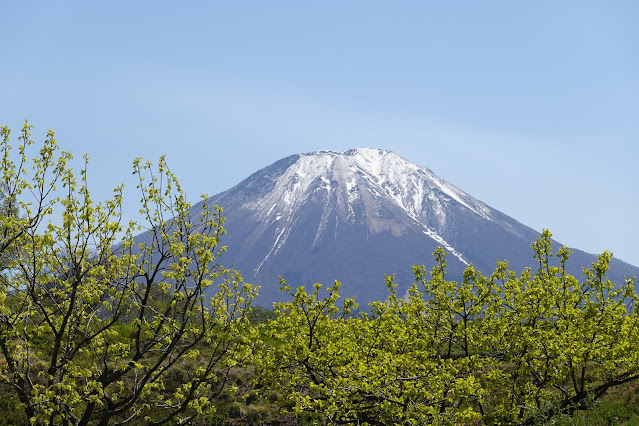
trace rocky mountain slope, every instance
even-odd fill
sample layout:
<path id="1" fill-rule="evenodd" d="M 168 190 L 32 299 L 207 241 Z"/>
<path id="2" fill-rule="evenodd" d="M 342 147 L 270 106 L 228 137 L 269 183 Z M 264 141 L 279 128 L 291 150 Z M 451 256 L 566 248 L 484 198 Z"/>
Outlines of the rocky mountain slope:
<path id="1" fill-rule="evenodd" d="M 255 173 L 236 186 L 211 198 L 209 202 L 224 208 L 226 234 L 221 242 L 229 248 L 223 259 L 224 264 L 241 270 L 245 280 L 262 286 L 258 303 L 266 305 L 283 298 L 278 289 L 278 276 L 283 276 L 293 286 L 316 283 L 331 284 L 335 280 L 342 282 L 342 295 L 357 297 L 361 304 L 386 298 L 384 274 L 396 274 L 401 289 L 408 287 L 413 281 L 411 266 L 415 264 L 433 265 L 432 252 L 441 245 L 449 252 L 448 261 L 450 277 L 459 278 L 466 265 L 471 264 L 486 273 L 491 273 L 497 260 L 509 260 L 512 268 L 518 271 L 533 263 L 531 244 L 540 233 L 494 209 L 437 176 L 430 170 L 410 162 L 389 151 L 362 148 L 345 151 L 321 151 L 287 157 Z M 576 250 L 570 261 L 570 272 L 581 278 L 581 268 L 595 262 L 595 256 Z M 639 269 L 615 259 L 610 277 L 620 283 L 625 276 L 639 275 Z M 200 204 L 192 208 L 196 214 Z"/>

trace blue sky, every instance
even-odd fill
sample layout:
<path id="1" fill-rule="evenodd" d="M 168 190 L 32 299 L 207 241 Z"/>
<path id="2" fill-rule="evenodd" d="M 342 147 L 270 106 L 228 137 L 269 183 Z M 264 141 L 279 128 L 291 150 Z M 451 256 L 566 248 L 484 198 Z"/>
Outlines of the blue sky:
<path id="1" fill-rule="evenodd" d="M 34 135 L 39 138 L 50 128 L 55 130 L 59 144 L 79 157 L 86 152 L 92 157 L 89 175 L 95 198 L 104 199 L 119 182 L 129 185 L 129 201 L 135 201 L 130 173 L 132 160 L 139 155 L 154 161 L 163 153 L 193 202 L 203 193 L 214 194 L 231 187 L 256 170 L 293 153 L 360 147 L 387 148 L 432 171 L 479 199 L 537 230 L 547 228 L 564 244 L 597 253 L 609 248 L 620 259 L 639 266 L 639 197 L 637 168 L 639 143 L 639 1 L 452 1 L 207 1 L 169 2 L 158 1 L 60 2 L 5 1 L 0 29 L 0 123 L 17 131 L 26 118 L 35 126 Z M 124 214 L 135 219 L 137 208 L 133 204 Z"/>

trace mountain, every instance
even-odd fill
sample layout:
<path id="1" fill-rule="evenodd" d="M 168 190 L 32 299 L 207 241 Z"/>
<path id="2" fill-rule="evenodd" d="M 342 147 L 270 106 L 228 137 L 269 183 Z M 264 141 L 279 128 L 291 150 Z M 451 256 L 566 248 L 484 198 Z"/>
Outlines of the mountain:
<path id="1" fill-rule="evenodd" d="M 465 267 L 469 264 L 490 275 L 498 260 L 509 260 L 511 269 L 520 272 L 524 267 L 534 265 L 531 244 L 540 233 L 494 209 L 437 176 L 430 170 L 410 162 L 390 151 L 362 148 L 345 151 L 320 151 L 287 157 L 255 173 L 231 189 L 211 197 L 209 203 L 223 207 L 227 232 L 221 243 L 229 247 L 223 258 L 223 265 L 241 270 L 245 280 L 262 286 L 257 303 L 267 305 L 284 298 L 279 291 L 279 275 L 283 276 L 292 287 L 318 282 L 328 286 L 338 279 L 342 284 L 341 295 L 349 297 L 356 296 L 361 305 L 386 298 L 385 274 L 395 274 L 401 290 L 413 283 L 411 266 L 417 264 L 433 265 L 432 252 L 440 245 L 450 253 L 447 258 L 449 278 L 460 279 Z M 571 273 L 581 279 L 583 266 L 590 266 L 597 257 L 575 249 L 568 266 Z M 609 277 L 620 284 L 626 276 L 639 276 L 639 268 L 614 259 Z M 195 214 L 202 207 L 199 203 L 192 208 Z"/>

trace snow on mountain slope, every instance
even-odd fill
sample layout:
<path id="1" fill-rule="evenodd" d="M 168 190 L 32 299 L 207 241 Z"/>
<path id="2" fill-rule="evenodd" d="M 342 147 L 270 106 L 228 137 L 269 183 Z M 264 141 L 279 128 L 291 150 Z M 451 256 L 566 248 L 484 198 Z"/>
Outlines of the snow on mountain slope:
<path id="1" fill-rule="evenodd" d="M 278 288 L 279 277 L 283 275 L 293 286 L 342 281 L 343 296 L 356 297 L 364 304 L 387 297 L 384 274 L 395 274 L 400 288 L 406 289 L 413 281 L 411 266 L 418 264 L 432 265 L 431 253 L 441 245 L 452 255 L 448 257 L 448 276 L 460 280 L 468 263 L 488 275 L 494 269 L 496 260 L 508 260 L 512 269 L 518 271 L 535 266 L 530 245 L 540 233 L 490 207 L 437 176 L 430 170 L 412 163 L 389 151 L 366 148 L 345 151 L 320 151 L 286 157 L 256 172 L 229 190 L 211 197 L 210 203 L 223 207 L 227 232 L 221 243 L 229 247 L 221 263 L 240 270 L 247 281 L 262 286 L 258 303 L 265 304 L 284 299 Z M 588 267 L 597 258 L 576 250 L 566 269 L 580 277 L 583 266 Z M 624 276 L 638 275 L 638 269 L 613 259 L 610 278 L 621 283 Z M 198 213 L 198 204 L 191 211 Z"/>
<path id="2" fill-rule="evenodd" d="M 343 221 L 356 220 L 354 204 L 362 204 L 365 212 L 371 209 L 370 202 L 363 193 L 364 189 L 374 197 L 392 203 L 422 228 L 422 232 L 448 250 L 464 264 L 468 264 L 460 252 L 446 239 L 444 230 L 447 224 L 447 212 L 451 210 L 450 204 L 455 204 L 482 218 L 499 224 L 510 232 L 517 234 L 516 228 L 511 226 L 484 204 L 440 178 L 431 171 L 406 160 L 392 152 L 378 149 L 360 148 L 346 151 L 320 151 L 300 155 L 298 160 L 276 179 L 273 189 L 263 197 L 247 205 L 262 222 L 261 231 L 268 229 L 273 223 L 277 224 L 277 235 L 270 249 L 256 269 L 257 270 L 286 243 L 301 207 L 312 197 L 320 197 L 326 205 L 323 217 L 318 224 L 315 242 L 326 232 L 327 217 L 337 213 Z M 371 232 L 379 232 L 387 228 L 383 225 L 369 219 Z"/>

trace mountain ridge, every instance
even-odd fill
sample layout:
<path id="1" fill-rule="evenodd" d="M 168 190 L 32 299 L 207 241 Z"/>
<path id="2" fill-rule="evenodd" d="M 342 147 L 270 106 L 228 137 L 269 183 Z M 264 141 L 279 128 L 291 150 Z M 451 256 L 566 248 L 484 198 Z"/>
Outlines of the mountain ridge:
<path id="1" fill-rule="evenodd" d="M 397 273 L 400 286 L 406 287 L 411 283 L 410 265 L 432 262 L 430 254 L 439 245 L 449 251 L 449 271 L 453 278 L 460 278 L 464 268 L 471 263 L 485 273 L 490 273 L 498 260 L 508 259 L 513 269 L 519 271 L 533 264 L 531 244 L 540 233 L 480 201 L 436 175 L 428 168 L 419 166 L 390 151 L 371 148 L 356 148 L 344 151 L 323 150 L 286 157 L 256 172 L 232 188 L 212 197 L 209 202 L 223 207 L 228 233 L 221 242 L 229 247 L 222 263 L 242 270 L 245 280 L 263 286 L 258 302 L 266 304 L 282 298 L 277 291 L 279 274 L 295 285 L 341 281 L 345 295 L 356 296 L 364 303 L 385 298 L 384 274 Z M 575 249 L 570 262 L 570 271 L 580 278 L 581 267 L 590 265 L 597 257 Z M 612 275 L 617 279 L 630 274 L 637 275 L 639 269 L 614 258 Z"/>

